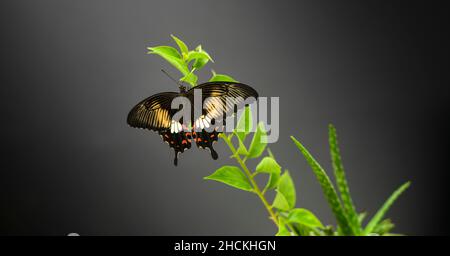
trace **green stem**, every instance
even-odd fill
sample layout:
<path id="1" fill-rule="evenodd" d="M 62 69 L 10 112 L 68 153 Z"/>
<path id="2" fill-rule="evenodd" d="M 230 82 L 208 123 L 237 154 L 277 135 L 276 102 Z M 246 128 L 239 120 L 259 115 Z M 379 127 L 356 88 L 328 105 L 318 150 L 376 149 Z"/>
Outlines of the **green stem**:
<path id="1" fill-rule="evenodd" d="M 291 231 L 295 236 L 299 236 L 299 234 L 295 229 L 292 224 L 287 221 L 287 215 L 285 213 L 281 213 L 280 215 L 282 219 L 283 217 L 284 223 Z"/>
<path id="2" fill-rule="evenodd" d="M 291 231 L 292 232 L 297 236 L 299 236 L 299 235 L 294 228 L 290 223 L 286 222 L 286 224 L 289 228 Z"/>
<path id="3" fill-rule="evenodd" d="M 253 187 L 253 190 L 257 195 L 260 199 L 264 205 L 274 223 L 278 228 L 278 222 L 275 214 L 272 208 L 265 197 L 263 193 L 262 193 L 251 172 L 246 165 L 244 160 L 241 158 L 236 149 L 232 143 L 230 138 L 229 138 L 225 135 L 221 136 L 229 147 L 231 151 L 242 168 L 247 176 Z"/>

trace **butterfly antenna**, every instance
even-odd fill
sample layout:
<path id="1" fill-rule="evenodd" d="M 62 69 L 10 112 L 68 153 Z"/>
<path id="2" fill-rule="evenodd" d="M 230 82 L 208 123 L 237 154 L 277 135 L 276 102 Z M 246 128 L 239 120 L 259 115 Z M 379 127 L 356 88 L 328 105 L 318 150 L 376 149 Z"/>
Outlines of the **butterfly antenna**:
<path id="1" fill-rule="evenodd" d="M 182 86 L 182 84 L 171 76 L 170 74 L 163 69 L 160 70 L 171 80 L 179 86 Z"/>

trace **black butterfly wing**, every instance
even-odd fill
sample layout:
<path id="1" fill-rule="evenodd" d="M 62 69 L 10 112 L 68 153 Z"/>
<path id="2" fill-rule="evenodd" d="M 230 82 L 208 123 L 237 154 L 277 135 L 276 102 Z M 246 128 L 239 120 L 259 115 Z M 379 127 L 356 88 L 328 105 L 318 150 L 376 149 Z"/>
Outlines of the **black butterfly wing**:
<path id="1" fill-rule="evenodd" d="M 207 82 L 194 87 L 190 89 L 187 93 L 189 98 L 193 98 L 194 89 L 202 89 L 202 99 L 204 111 L 202 112 L 206 115 L 211 119 L 223 117 L 226 113 L 227 116 L 235 111 L 234 105 L 241 106 L 245 100 L 251 97 L 257 99 L 259 94 L 253 88 L 248 85 L 240 83 L 234 82 Z M 227 99 L 231 101 L 229 103 L 233 104 L 231 107 L 227 105 Z M 205 101 L 208 97 L 211 100 Z"/>
<path id="2" fill-rule="evenodd" d="M 202 128 L 201 132 L 193 132 L 193 136 L 196 143 L 197 147 L 204 149 L 208 148 L 210 150 L 212 158 L 215 160 L 218 158 L 218 155 L 216 151 L 215 151 L 213 147 L 213 143 L 218 141 L 219 132 L 215 130 L 209 132 Z"/>
<path id="3" fill-rule="evenodd" d="M 166 92 L 162 93 L 156 94 L 145 99 L 132 108 L 128 115 L 127 122 L 130 126 L 137 128 L 142 128 L 157 131 L 161 136 L 164 142 L 168 143 L 169 147 L 173 148 L 175 152 L 174 164 L 177 165 L 178 154 L 183 152 L 191 147 L 191 134 L 183 131 L 173 132 L 171 131 L 172 121 L 172 117 L 177 110 L 172 110 L 171 107 L 172 100 L 179 95 L 179 93 L 173 92 Z"/>
<path id="4" fill-rule="evenodd" d="M 171 109 L 171 103 L 173 99 L 179 95 L 179 93 L 173 92 L 166 92 L 162 93 L 156 94 L 145 99 L 132 108 L 128 115 L 127 119 L 127 123 L 131 126 L 136 128 L 140 128 L 149 129 L 155 131 L 160 131 L 166 129 L 170 129 L 173 113 Z"/>
<path id="5" fill-rule="evenodd" d="M 169 147 L 173 148 L 175 152 L 174 165 L 177 165 L 178 161 L 178 155 L 179 153 L 183 153 L 186 149 L 190 149 L 191 147 L 191 142 L 192 136 L 190 132 L 184 132 L 184 131 L 173 133 L 169 130 L 165 130 L 159 132 L 164 142 L 168 143 Z"/>
<path id="6" fill-rule="evenodd" d="M 208 148 L 211 152 L 212 159 L 218 159 L 218 154 L 214 149 L 212 144 L 218 140 L 218 136 L 220 133 L 215 129 L 211 131 L 204 130 L 204 127 L 208 128 L 208 127 L 214 119 L 222 118 L 226 115 L 228 115 L 235 112 L 234 105 L 242 107 L 245 100 L 251 97 L 255 99 L 258 97 L 258 93 L 251 87 L 245 84 L 234 82 L 208 82 L 192 88 L 187 92 L 187 96 L 193 100 L 194 89 L 202 89 L 202 101 L 203 105 L 202 116 L 198 117 L 194 117 L 193 121 L 194 130 L 201 129 L 201 131 L 194 131 L 193 134 L 195 141 L 198 147 L 203 149 Z M 232 104 L 232 106 L 227 106 L 227 100 Z M 208 97 L 212 100 L 205 101 Z"/>

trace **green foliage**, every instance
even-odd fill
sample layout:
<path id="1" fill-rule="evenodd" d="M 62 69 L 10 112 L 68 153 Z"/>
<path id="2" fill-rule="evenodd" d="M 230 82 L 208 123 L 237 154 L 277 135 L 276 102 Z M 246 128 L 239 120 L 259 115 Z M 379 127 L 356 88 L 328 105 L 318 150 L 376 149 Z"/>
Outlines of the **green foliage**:
<path id="1" fill-rule="evenodd" d="M 286 228 L 286 223 L 284 219 L 284 218 L 279 217 L 281 218 L 278 218 L 278 233 L 277 231 L 276 236 L 291 236 L 291 232 Z"/>
<path id="2" fill-rule="evenodd" d="M 196 75 L 191 71 L 191 72 L 187 74 L 181 78 L 180 77 L 180 81 L 186 82 L 192 85 L 196 84 L 198 80 L 198 76 Z"/>
<path id="3" fill-rule="evenodd" d="M 382 206 L 374 216 L 369 222 L 366 227 L 363 234 L 367 235 L 373 232 L 375 228 L 380 222 L 386 213 L 398 197 L 410 186 L 410 182 L 407 182 L 401 186 L 395 191 L 393 193 Z"/>
<path id="4" fill-rule="evenodd" d="M 263 123 L 259 123 L 257 127 L 251 143 L 249 149 L 249 151 L 247 157 L 250 158 L 256 158 L 260 156 L 264 151 L 267 144 L 265 140 L 266 136 L 266 132 L 265 131 Z"/>
<path id="5" fill-rule="evenodd" d="M 257 166 L 255 171 L 258 173 L 266 173 L 270 175 L 270 177 L 264 190 L 276 188 L 279 180 L 280 179 L 281 167 L 276 161 L 273 157 L 268 156 L 263 158 Z"/>
<path id="6" fill-rule="evenodd" d="M 267 173 L 271 174 L 274 173 L 278 173 L 278 175 L 281 171 L 281 167 L 276 161 L 274 158 L 266 156 L 267 157 L 264 157 L 256 167 L 256 172 L 259 173 Z"/>
<path id="7" fill-rule="evenodd" d="M 240 169 L 240 168 L 233 166 L 223 166 L 217 170 L 212 174 L 211 175 L 204 178 L 204 179 L 209 180 L 213 180 L 221 182 L 233 187 L 243 190 L 250 191 L 252 191 L 252 187 L 248 179 L 245 175 Z"/>
<path id="8" fill-rule="evenodd" d="M 238 151 L 237 149 L 237 154 L 244 155 L 248 155 L 248 151 L 243 141 L 240 136 L 236 136 L 238 140 L 239 144 Z M 234 133 L 235 134 L 237 134 L 236 130 Z"/>
<path id="9" fill-rule="evenodd" d="M 182 54 L 184 60 L 187 56 L 189 51 L 187 45 L 181 40 L 175 36 L 173 35 L 170 36 L 174 39 L 174 40 L 178 46 Z"/>
<path id="10" fill-rule="evenodd" d="M 203 68 L 209 61 L 214 62 L 210 55 L 204 50 L 203 50 L 201 45 L 199 45 L 193 50 L 189 50 L 188 45 L 179 38 L 171 34 L 172 39 L 174 40 L 178 47 L 180 51 L 173 47 L 169 46 L 162 46 L 148 47 L 149 54 L 155 54 L 163 58 L 179 71 L 183 75 L 178 81 L 189 83 L 192 87 L 196 86 L 198 81 L 198 77 L 195 72 Z M 213 76 L 210 81 L 235 81 L 232 77 L 225 75 L 218 75 L 213 72 Z"/>
<path id="11" fill-rule="evenodd" d="M 230 136 L 222 135 L 233 154 L 233 156 L 241 166 L 244 171 L 243 173 L 240 168 L 231 166 L 223 166 L 212 175 L 205 178 L 216 180 L 237 188 L 253 192 L 258 195 L 272 219 L 278 228 L 277 236 L 303 235 L 308 236 L 353 235 L 394 235 L 390 232 L 394 226 L 389 219 L 383 220 L 384 215 L 401 193 L 409 186 L 409 182 L 399 187 L 375 215 L 364 229 L 363 222 L 366 213 L 357 213 L 353 204 L 347 182 L 337 142 L 337 135 L 334 127 L 330 125 L 329 132 L 330 151 L 335 177 L 340 194 L 336 192 L 335 186 L 323 168 L 305 147 L 295 138 L 290 136 L 294 143 L 301 152 L 312 169 L 316 176 L 338 224 L 336 232 L 332 226 L 324 226 L 320 220 L 309 210 L 302 208 L 295 208 L 296 202 L 296 191 L 294 183 L 288 171 L 281 172 L 282 167 L 276 160 L 271 151 L 267 149 L 268 155 L 264 157 L 263 153 L 267 145 L 262 138 L 265 134 L 263 126 L 260 122 L 248 148 L 244 143 L 247 133 L 240 134 L 235 130 Z M 257 174 L 269 174 L 269 178 L 262 192 L 254 179 Z M 256 166 L 255 171 L 251 172 L 246 163 L 247 159 L 262 157 Z M 269 191 L 273 191 L 276 197 L 270 206 L 264 194 Z M 232 135 L 236 135 L 238 143 L 238 150 L 231 141 Z"/>
<path id="12" fill-rule="evenodd" d="M 158 46 L 156 47 L 148 47 L 149 53 L 150 54 L 156 54 L 162 57 L 180 71 L 184 76 L 190 73 L 189 69 L 187 65 L 182 59 L 180 54 L 175 48 L 168 46 Z"/>
<path id="13" fill-rule="evenodd" d="M 390 220 L 381 221 L 387 211 L 400 194 L 408 188 L 410 183 L 408 182 L 395 191 L 367 225 L 366 228 L 363 228 L 363 223 L 366 213 L 357 213 L 351 197 L 344 170 L 338 145 L 336 130 L 331 124 L 329 127 L 329 137 L 330 151 L 334 173 L 337 184 L 340 194 L 339 198 L 330 179 L 323 168 L 320 165 L 299 141 L 292 136 L 291 137 L 297 147 L 298 147 L 313 170 L 324 192 L 326 198 L 338 222 L 338 234 L 347 235 L 369 235 L 373 234 L 380 235 L 389 235 L 389 232 L 394 226 Z"/>
<path id="14" fill-rule="evenodd" d="M 278 182 L 276 192 L 276 196 L 272 205 L 280 210 L 285 211 L 289 211 L 295 207 L 296 199 L 296 192 L 294 184 L 290 175 L 288 171 L 285 171 L 281 176 Z"/>
<path id="15" fill-rule="evenodd" d="M 324 226 L 317 216 L 305 208 L 296 208 L 296 189 L 292 177 L 287 170 L 282 173 L 282 167 L 267 147 L 266 132 L 262 123 L 258 124 L 249 145 L 245 143 L 252 130 L 252 117 L 250 108 L 246 107 L 239 119 L 235 130 L 229 135 L 219 135 L 225 142 L 230 149 L 232 156 L 240 166 L 223 166 L 203 179 L 217 181 L 238 189 L 251 192 L 257 195 L 262 202 L 271 219 L 278 228 L 277 236 L 289 236 L 293 235 L 312 236 L 359 235 L 395 235 L 390 233 L 394 226 L 390 219 L 383 219 L 386 213 L 398 197 L 409 187 L 410 183 L 405 183 L 393 193 L 364 228 L 363 221 L 367 213 L 358 213 L 352 199 L 341 157 L 337 139 L 336 129 L 330 124 L 329 129 L 329 145 L 334 177 L 336 181 L 335 186 L 324 169 L 306 148 L 295 137 L 290 136 L 294 143 L 300 151 L 313 171 L 321 187 L 325 197 L 337 221 L 336 230 L 332 225 Z M 189 50 L 188 46 L 178 37 L 171 35 L 180 51 L 170 46 L 164 46 L 148 47 L 149 54 L 156 54 L 166 60 L 182 74 L 180 80 L 194 86 L 198 83 L 198 77 L 195 73 L 214 59 L 199 45 L 193 50 Z M 208 81 L 237 82 L 233 77 L 212 71 L 212 76 Z M 254 177 L 263 174 L 269 176 L 262 191 Z M 249 167 L 247 160 L 259 160 L 253 172 Z M 272 193 L 276 195 L 271 205 L 266 198 L 266 193 Z M 237 143 L 237 149 L 231 140 L 235 135 Z M 263 154 L 266 148 L 268 155 Z"/>
<path id="16" fill-rule="evenodd" d="M 294 183 L 288 171 L 281 172 L 282 168 L 270 150 L 267 149 L 268 155 L 262 155 L 268 144 L 261 138 L 265 136 L 264 126 L 260 122 L 248 148 L 244 140 L 249 133 L 239 133 L 235 130 L 231 135 L 221 135 L 244 172 L 240 168 L 231 166 L 223 166 L 212 175 L 205 178 L 216 180 L 237 188 L 254 192 L 262 201 L 267 211 L 278 228 L 277 236 L 289 236 L 293 235 L 312 236 L 359 235 L 394 235 L 390 232 L 394 226 L 389 219 L 382 220 L 386 212 L 401 193 L 409 186 L 409 182 L 399 187 L 375 215 L 364 229 L 363 222 L 366 213 L 357 213 L 350 194 L 339 150 L 335 128 L 330 125 L 329 132 L 330 153 L 335 177 L 339 194 L 330 178 L 323 168 L 305 147 L 295 138 L 290 136 L 294 143 L 301 152 L 312 169 L 316 176 L 338 224 L 336 230 L 331 226 L 324 226 L 317 216 L 305 208 L 295 208 L 296 202 L 296 191 Z M 254 178 L 260 174 L 270 174 L 262 192 Z M 253 173 L 245 161 L 252 158 L 261 158 L 255 168 Z M 270 191 L 276 194 L 272 204 L 268 204 L 265 194 Z M 238 148 L 234 146 L 231 140 L 234 134 L 237 138 Z M 246 116 L 241 116 L 239 123 L 243 120 Z"/>
<path id="17" fill-rule="evenodd" d="M 205 65 L 208 62 L 208 61 L 212 61 L 212 60 L 208 53 L 204 51 L 203 52 L 200 47 L 199 49 L 201 50 L 198 51 L 190 51 L 187 56 L 187 62 L 189 63 L 194 60 L 194 61 L 199 60 L 203 60 Z M 204 66 L 204 65 L 200 66 L 197 64 L 196 66 L 195 62 L 193 68 L 199 69 Z"/>
<path id="18" fill-rule="evenodd" d="M 350 226 L 354 235 L 359 235 L 361 231 L 361 227 L 356 210 L 351 197 L 345 173 L 340 154 L 340 151 L 338 146 L 336 130 L 333 125 L 329 124 L 329 141 L 331 158 L 338 189 L 340 193 L 342 200 L 344 210 L 348 220 Z"/>
<path id="19" fill-rule="evenodd" d="M 304 156 L 308 163 L 311 167 L 315 174 L 322 188 L 324 194 L 335 216 L 339 226 L 342 231 L 344 235 L 353 235 L 351 228 L 342 208 L 341 203 L 339 199 L 336 191 L 330 179 L 324 170 L 303 145 L 291 135 L 291 138 Z"/>
<path id="20" fill-rule="evenodd" d="M 358 215 L 358 220 L 361 227 L 363 224 L 363 222 L 365 218 L 367 215 L 367 213 L 365 212 L 360 213 Z"/>
<path id="21" fill-rule="evenodd" d="M 380 235 L 390 235 L 390 232 L 395 226 L 391 221 L 390 219 L 386 219 L 380 222 L 373 228 L 372 233 Z"/>
<path id="22" fill-rule="evenodd" d="M 214 70 L 212 70 L 212 76 L 209 80 L 209 82 L 225 81 L 228 82 L 239 82 L 237 81 L 231 77 L 227 75 L 221 74 L 216 74 Z"/>
<path id="23" fill-rule="evenodd" d="M 240 138 L 241 141 L 245 141 L 246 136 L 250 133 L 253 127 L 252 126 L 252 114 L 249 107 L 248 106 L 244 108 L 236 126 L 235 131 L 236 135 Z"/>
<path id="24" fill-rule="evenodd" d="M 323 224 L 320 221 L 312 212 L 306 209 L 302 208 L 297 208 L 290 211 L 288 218 L 289 222 L 298 224 L 311 228 L 324 228 Z"/>

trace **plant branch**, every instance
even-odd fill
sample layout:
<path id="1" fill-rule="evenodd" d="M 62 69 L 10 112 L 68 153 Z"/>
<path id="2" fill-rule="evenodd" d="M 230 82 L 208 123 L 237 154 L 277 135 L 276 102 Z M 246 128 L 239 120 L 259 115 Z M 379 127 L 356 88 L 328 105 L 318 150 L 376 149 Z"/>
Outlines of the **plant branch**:
<path id="1" fill-rule="evenodd" d="M 221 137 L 222 137 L 230 149 L 239 164 L 244 171 L 249 180 L 253 187 L 254 192 L 256 193 L 264 205 L 274 223 L 278 228 L 278 222 L 275 214 L 271 206 L 268 202 L 264 195 L 261 191 L 258 185 L 254 179 L 252 172 L 249 170 L 244 161 L 237 152 L 236 148 L 234 146 L 231 141 L 227 136 L 223 134 Z"/>
<path id="2" fill-rule="evenodd" d="M 291 224 L 288 222 L 286 222 L 287 227 L 288 226 L 292 233 L 293 233 L 297 236 L 299 236 L 299 235 L 296 231 L 292 225 L 293 224 Z"/>

